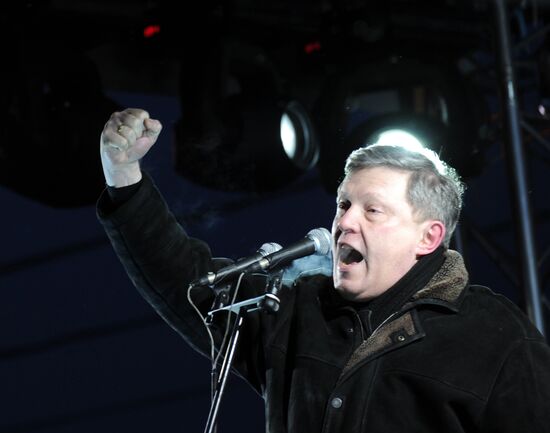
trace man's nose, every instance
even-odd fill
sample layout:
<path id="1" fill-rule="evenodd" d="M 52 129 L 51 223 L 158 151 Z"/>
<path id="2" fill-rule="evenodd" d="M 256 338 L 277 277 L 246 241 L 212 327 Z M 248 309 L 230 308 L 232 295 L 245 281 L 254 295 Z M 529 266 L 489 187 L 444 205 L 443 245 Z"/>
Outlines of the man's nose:
<path id="1" fill-rule="evenodd" d="M 339 217 L 337 226 L 341 231 L 346 232 L 354 232 L 358 231 L 360 214 L 359 210 L 356 207 L 352 206 L 346 210 L 346 212 Z"/>

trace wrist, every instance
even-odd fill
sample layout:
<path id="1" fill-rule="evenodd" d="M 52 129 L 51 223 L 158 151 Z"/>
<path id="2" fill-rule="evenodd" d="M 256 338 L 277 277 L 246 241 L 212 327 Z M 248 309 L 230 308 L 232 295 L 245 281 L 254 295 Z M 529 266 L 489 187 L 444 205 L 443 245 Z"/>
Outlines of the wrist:
<path id="1" fill-rule="evenodd" d="M 135 162 L 114 167 L 104 167 L 104 173 L 106 184 L 111 187 L 119 188 L 129 186 L 138 183 L 142 178 L 141 170 L 138 162 Z"/>

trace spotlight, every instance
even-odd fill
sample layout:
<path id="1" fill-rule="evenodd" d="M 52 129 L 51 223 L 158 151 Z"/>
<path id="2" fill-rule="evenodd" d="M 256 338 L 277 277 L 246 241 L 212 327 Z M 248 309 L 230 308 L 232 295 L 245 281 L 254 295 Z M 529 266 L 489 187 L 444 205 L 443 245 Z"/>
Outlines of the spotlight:
<path id="1" fill-rule="evenodd" d="M 388 146 L 396 146 L 398 145 L 409 150 L 413 151 L 417 151 L 425 146 L 420 141 L 414 134 L 407 131 L 399 129 L 388 129 L 380 132 L 377 139 L 373 140 L 373 144 L 383 145 Z"/>
<path id="2" fill-rule="evenodd" d="M 428 156 L 426 152 L 427 146 L 426 146 L 412 134 L 404 130 L 392 129 L 380 133 L 377 140 L 375 140 L 373 144 L 393 146 L 399 146 L 412 152 L 423 154 Z M 434 163 L 438 171 L 442 174 L 445 170 L 445 165 L 439 160 L 435 160 L 430 157 L 429 159 Z"/>
<path id="3" fill-rule="evenodd" d="M 340 165 L 336 163 L 332 165 L 325 165 L 322 170 L 321 175 L 327 189 L 334 190 L 337 186 L 342 175 L 344 162 L 347 155 L 352 150 L 376 143 L 380 144 L 397 145 L 418 151 L 424 148 L 431 149 L 452 166 L 456 166 L 453 156 L 449 149 L 462 144 L 455 139 L 452 132 L 445 124 L 438 120 L 419 115 L 396 113 L 372 117 L 355 127 L 345 138 L 333 154 L 338 156 Z"/>
<path id="4" fill-rule="evenodd" d="M 0 133 L 0 183 L 17 193 L 52 207 L 65 208 L 93 205 L 104 186 L 97 143 L 97 136 L 111 112 L 121 109 L 119 105 L 104 95 L 97 66 L 84 52 L 64 45 L 61 41 L 22 39 L 10 46 L 9 58 L 14 59 L 10 68 L 5 69 L 8 75 L 4 103 L 1 107 L 5 126 Z"/>
<path id="5" fill-rule="evenodd" d="M 423 144 L 437 153 L 464 177 L 475 176 L 481 172 L 483 161 L 483 150 L 489 143 L 482 135 L 484 125 L 488 123 L 489 111 L 473 87 L 452 64 L 434 64 L 424 61 L 397 56 L 337 71 L 328 78 L 316 108 L 316 122 L 320 144 L 319 167 L 322 181 L 329 192 L 335 192 L 347 157 L 351 151 L 366 144 L 371 144 L 382 136 L 383 140 L 393 139 L 410 140 L 410 136 L 388 134 L 391 129 L 409 132 Z"/>
<path id="6" fill-rule="evenodd" d="M 398 113 L 378 116 L 367 120 L 355 128 L 346 139 L 344 146 L 352 149 L 372 144 L 397 145 L 417 151 L 427 148 L 432 150 L 438 154 L 445 160 L 446 155 L 448 160 L 451 156 L 445 154 L 450 144 L 456 144 L 448 127 L 440 121 L 419 115 Z"/>
<path id="7" fill-rule="evenodd" d="M 219 190 L 261 192 L 272 191 L 285 186 L 317 163 L 319 152 L 308 111 L 285 90 L 284 82 L 265 51 L 247 42 L 236 40 L 220 40 L 220 47 L 209 50 L 196 50 L 192 58 L 187 59 L 195 68 L 181 70 L 181 94 L 182 118 L 176 123 L 175 163 L 176 171 L 185 178 L 199 184 Z"/>
<path id="8" fill-rule="evenodd" d="M 314 128 L 307 112 L 299 102 L 292 101 L 286 106 L 281 118 L 280 126 L 281 130 L 280 134 L 283 147 L 289 159 L 300 169 L 305 170 L 309 170 L 317 164 L 319 154 L 319 150 L 315 135 Z"/>

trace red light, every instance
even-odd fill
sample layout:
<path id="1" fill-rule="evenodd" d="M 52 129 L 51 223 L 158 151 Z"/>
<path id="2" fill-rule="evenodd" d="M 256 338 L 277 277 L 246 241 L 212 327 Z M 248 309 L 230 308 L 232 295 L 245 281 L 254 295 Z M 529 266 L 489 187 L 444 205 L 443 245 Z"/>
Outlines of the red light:
<path id="1" fill-rule="evenodd" d="M 304 50 L 306 54 L 310 54 L 316 51 L 320 51 L 321 50 L 321 46 L 320 42 L 316 41 L 314 42 L 307 43 L 304 47 Z"/>
<path id="2" fill-rule="evenodd" d="M 160 33 L 160 26 L 158 25 L 149 25 L 144 28 L 143 35 L 145 38 L 149 38 L 154 36 L 156 34 Z"/>

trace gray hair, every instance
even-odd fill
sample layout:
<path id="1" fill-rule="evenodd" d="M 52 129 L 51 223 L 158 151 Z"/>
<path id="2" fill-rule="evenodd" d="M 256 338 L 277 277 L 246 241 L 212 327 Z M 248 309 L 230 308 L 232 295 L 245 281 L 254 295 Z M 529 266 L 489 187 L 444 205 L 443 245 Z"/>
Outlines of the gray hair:
<path id="1" fill-rule="evenodd" d="M 413 151 L 400 146 L 375 144 L 357 149 L 350 154 L 347 159 L 344 172 L 346 177 L 353 173 L 362 169 L 383 166 L 411 172 L 408 186 L 407 199 L 413 210 L 422 220 L 435 219 L 443 222 L 446 228 L 446 234 L 443 242 L 444 246 L 448 247 L 460 215 L 463 203 L 462 198 L 465 188 L 464 184 L 454 169 L 439 159 L 438 155 L 430 150 Z"/>

